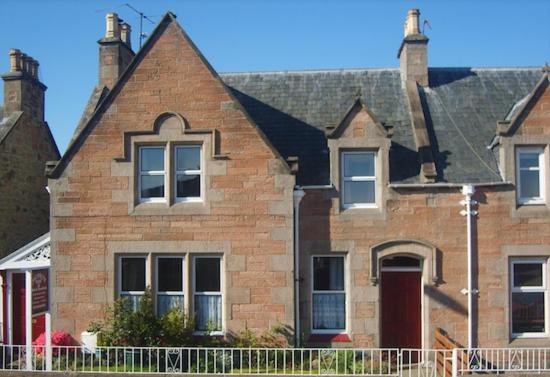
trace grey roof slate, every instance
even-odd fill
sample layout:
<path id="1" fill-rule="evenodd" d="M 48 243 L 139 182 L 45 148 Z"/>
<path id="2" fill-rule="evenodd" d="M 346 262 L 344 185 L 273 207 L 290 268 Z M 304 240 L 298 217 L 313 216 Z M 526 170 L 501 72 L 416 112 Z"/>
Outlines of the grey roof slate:
<path id="1" fill-rule="evenodd" d="M 7 137 L 10 132 L 15 126 L 23 113 L 23 112 L 19 111 L 15 111 L 9 116 L 4 117 L 0 117 L 0 144 L 2 144 Z"/>
<path id="2" fill-rule="evenodd" d="M 395 183 L 418 183 L 420 169 L 408 111 L 408 105 L 405 92 L 401 85 L 399 69 L 363 69 L 355 70 L 237 73 L 219 74 L 223 80 L 283 157 L 299 156 L 299 169 L 297 183 L 301 185 L 330 184 L 328 149 L 324 131 L 326 126 L 336 126 L 359 93 L 369 108 L 384 125 L 393 127 L 392 146 L 390 152 L 390 182 Z M 430 87 L 422 90 L 421 95 L 438 175 L 438 181 L 465 183 L 501 181 L 494 155 L 486 148 L 495 134 L 496 122 L 505 118 L 515 103 L 531 92 L 543 73 L 539 68 L 482 69 L 464 68 L 433 68 L 429 70 Z"/>

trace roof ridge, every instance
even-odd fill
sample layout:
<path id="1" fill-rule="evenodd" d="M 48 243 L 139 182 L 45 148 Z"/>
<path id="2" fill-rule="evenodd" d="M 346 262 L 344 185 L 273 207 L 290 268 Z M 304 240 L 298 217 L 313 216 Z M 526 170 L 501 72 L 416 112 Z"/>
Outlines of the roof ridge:
<path id="1" fill-rule="evenodd" d="M 345 68 L 337 69 L 339 68 L 331 69 L 310 69 L 284 70 L 268 71 L 270 70 L 262 71 L 251 71 L 229 72 L 220 72 L 219 75 L 222 76 L 236 75 L 259 74 L 276 74 L 309 73 L 330 73 L 353 72 L 376 71 L 399 71 L 399 67 L 390 67 L 386 68 Z"/>

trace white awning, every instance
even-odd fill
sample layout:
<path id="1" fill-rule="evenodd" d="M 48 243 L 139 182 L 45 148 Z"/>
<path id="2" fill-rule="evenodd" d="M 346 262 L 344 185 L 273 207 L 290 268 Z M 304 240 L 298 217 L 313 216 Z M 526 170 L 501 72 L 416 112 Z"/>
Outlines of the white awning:
<path id="1" fill-rule="evenodd" d="M 50 268 L 50 234 L 49 232 L 36 239 L 0 260 L 0 270 L 23 269 L 27 269 Z"/>

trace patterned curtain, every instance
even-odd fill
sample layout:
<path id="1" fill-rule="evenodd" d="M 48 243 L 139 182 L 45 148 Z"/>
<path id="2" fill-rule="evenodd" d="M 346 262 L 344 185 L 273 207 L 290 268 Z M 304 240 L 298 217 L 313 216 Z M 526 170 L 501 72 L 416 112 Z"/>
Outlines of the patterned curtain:
<path id="1" fill-rule="evenodd" d="M 318 330 L 325 329 L 345 329 L 345 294 L 341 293 L 329 294 L 322 293 L 324 294 L 313 294 L 313 328 Z"/>

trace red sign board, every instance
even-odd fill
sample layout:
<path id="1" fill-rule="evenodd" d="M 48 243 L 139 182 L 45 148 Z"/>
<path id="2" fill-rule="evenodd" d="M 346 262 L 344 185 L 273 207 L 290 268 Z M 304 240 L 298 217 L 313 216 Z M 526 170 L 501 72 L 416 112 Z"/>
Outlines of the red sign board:
<path id="1" fill-rule="evenodd" d="M 41 314 L 49 310 L 49 298 L 48 269 L 43 269 L 39 270 L 32 270 L 32 315 L 36 315 Z"/>

